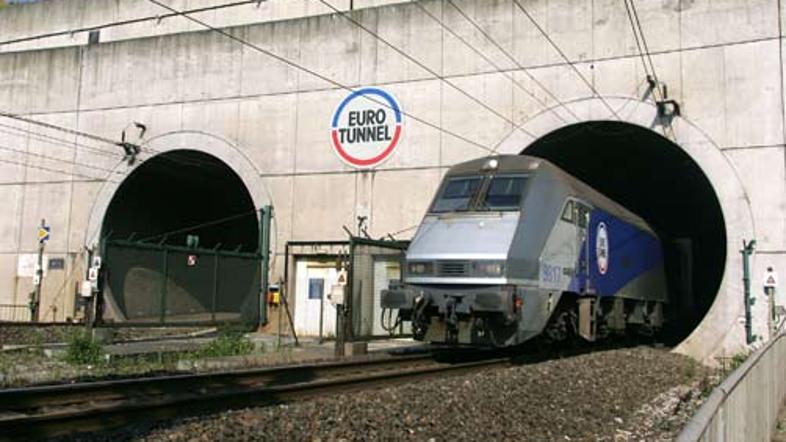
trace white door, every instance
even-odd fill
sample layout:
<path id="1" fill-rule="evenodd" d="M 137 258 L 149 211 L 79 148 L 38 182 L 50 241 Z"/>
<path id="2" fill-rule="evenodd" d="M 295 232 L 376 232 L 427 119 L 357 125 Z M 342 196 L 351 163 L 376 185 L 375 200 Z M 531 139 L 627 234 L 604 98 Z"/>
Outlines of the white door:
<path id="1" fill-rule="evenodd" d="M 336 333 L 336 309 L 328 300 L 326 296 L 336 282 L 338 275 L 334 265 L 316 261 L 298 260 L 296 267 L 295 294 L 295 307 L 294 316 L 295 330 L 298 336 L 319 336 L 321 327 L 323 337 L 333 337 Z"/>

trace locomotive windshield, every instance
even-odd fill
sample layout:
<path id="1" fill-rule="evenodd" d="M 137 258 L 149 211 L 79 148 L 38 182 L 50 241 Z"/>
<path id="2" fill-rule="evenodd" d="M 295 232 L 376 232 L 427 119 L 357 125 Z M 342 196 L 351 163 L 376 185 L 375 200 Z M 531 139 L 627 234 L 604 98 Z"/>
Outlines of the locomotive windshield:
<path id="1" fill-rule="evenodd" d="M 441 192 L 431 208 L 430 213 L 438 213 L 468 211 L 510 211 L 519 210 L 527 177 L 519 175 L 501 175 L 499 176 L 474 176 L 449 178 L 443 186 Z"/>

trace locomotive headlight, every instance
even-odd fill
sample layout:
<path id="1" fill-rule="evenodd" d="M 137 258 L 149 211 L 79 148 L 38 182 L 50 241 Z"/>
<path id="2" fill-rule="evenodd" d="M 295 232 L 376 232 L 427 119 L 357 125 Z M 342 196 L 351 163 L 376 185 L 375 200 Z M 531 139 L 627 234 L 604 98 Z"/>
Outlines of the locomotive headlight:
<path id="1" fill-rule="evenodd" d="M 505 261 L 478 261 L 473 264 L 474 275 L 481 277 L 498 277 L 503 275 L 505 270 Z"/>
<path id="2" fill-rule="evenodd" d="M 408 273 L 411 275 L 418 275 L 420 276 L 425 275 L 429 275 L 433 274 L 433 270 L 434 266 L 432 262 L 422 261 L 420 262 L 409 262 L 407 266 Z"/>

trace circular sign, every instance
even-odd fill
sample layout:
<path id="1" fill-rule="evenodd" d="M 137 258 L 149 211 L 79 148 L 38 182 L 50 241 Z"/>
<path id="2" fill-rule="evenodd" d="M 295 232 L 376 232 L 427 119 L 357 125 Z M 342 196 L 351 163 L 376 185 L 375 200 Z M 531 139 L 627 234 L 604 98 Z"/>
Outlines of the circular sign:
<path id="1" fill-rule="evenodd" d="M 608 269 L 609 255 L 609 247 L 607 227 L 604 222 L 600 222 L 597 227 L 596 238 L 596 259 L 598 270 L 601 275 L 605 275 Z"/>
<path id="2" fill-rule="evenodd" d="M 337 108 L 333 116 L 331 136 L 334 149 L 340 158 L 349 165 L 361 168 L 368 168 L 376 166 L 389 158 L 399 140 L 401 132 L 401 113 L 399 105 L 391 94 L 379 88 L 363 88 L 355 91 L 345 98 Z"/>

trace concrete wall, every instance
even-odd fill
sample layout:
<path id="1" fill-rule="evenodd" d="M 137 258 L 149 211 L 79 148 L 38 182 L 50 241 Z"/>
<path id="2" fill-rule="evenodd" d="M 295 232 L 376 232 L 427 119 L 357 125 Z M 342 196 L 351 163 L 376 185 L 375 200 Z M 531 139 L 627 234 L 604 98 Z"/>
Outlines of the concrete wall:
<path id="1" fill-rule="evenodd" d="M 677 438 L 677 442 L 710 441 L 771 441 L 777 423 L 778 413 L 786 396 L 786 335 L 780 333 L 774 340 L 754 354 L 717 387 Z"/>
<path id="2" fill-rule="evenodd" d="M 43 0 L 34 4 L 10 5 L 3 11 L 3 25 L 0 29 L 0 52 L 24 51 L 34 49 L 87 45 L 90 30 L 99 30 L 99 42 L 109 42 L 200 30 L 200 25 L 146 0 Z M 178 0 L 164 3 L 177 11 L 182 12 L 195 11 L 188 15 L 217 27 L 235 26 L 278 21 L 314 16 L 333 12 L 327 5 L 313 0 L 262 0 L 245 4 L 236 0 Z M 407 2 L 412 0 L 328 0 L 329 4 L 342 11 L 349 10 L 350 6 L 356 10 L 388 4 Z M 44 35 L 48 38 L 33 38 Z"/>
<path id="3" fill-rule="evenodd" d="M 156 150 L 167 148 L 167 137 L 182 131 L 204 133 L 204 142 L 194 141 L 191 147 L 212 153 L 250 172 L 246 182 L 254 195 L 274 202 L 278 275 L 285 241 L 343 239 L 342 224 L 353 226 L 357 214 L 370 214 L 370 232 L 376 237 L 417 225 L 444 170 L 456 162 L 483 155 L 487 152 L 455 136 L 511 152 L 524 150 L 531 139 L 512 125 L 526 125 L 526 131 L 542 135 L 573 120 L 560 104 L 532 80 L 540 81 L 562 103 L 571 103 L 579 121 L 607 117 L 597 99 L 510 0 L 454 1 L 517 61 L 512 61 L 446 2 L 435 0 L 368 8 L 353 12 L 355 19 L 438 74 L 438 78 L 341 17 L 315 10 L 306 17 L 229 28 L 230 33 L 348 86 L 378 85 L 393 93 L 406 113 L 401 143 L 391 159 L 372 171 L 358 171 L 342 163 L 330 148 L 330 118 L 347 91 L 212 32 L 172 25 L 163 35 L 140 38 L 132 32 L 123 41 L 0 54 L 0 109 L 116 139 L 131 120 L 145 123 L 149 129 L 144 140 L 156 140 Z M 681 350 L 709 362 L 718 351 L 730 351 L 742 345 L 739 239 L 756 237 L 759 247 L 754 266 L 755 284 L 769 264 L 786 276 L 786 187 L 781 8 L 776 0 L 664 1 L 637 4 L 658 76 L 682 107 L 682 118 L 675 123 L 678 142 L 704 169 L 722 200 L 729 238 L 726 274 L 712 317 Z M 44 216 L 54 227 L 49 252 L 73 258 L 87 244 L 115 183 L 96 182 L 31 167 L 42 166 L 118 182 L 131 171 L 114 147 L 41 128 L 24 126 L 40 135 L 31 136 L 0 126 L 0 143 L 28 153 L 2 151 L 0 158 L 27 164 L 0 163 L 0 197 L 9 211 L 0 224 L 0 302 L 19 302 L 29 288 L 29 280 L 15 277 L 17 255 L 35 251 L 34 227 Z M 528 0 L 523 3 L 602 96 L 613 102 L 626 121 L 661 131 L 648 120 L 653 111 L 641 63 L 622 2 L 612 0 Z M 48 275 L 45 290 L 62 313 L 71 307 L 57 288 L 74 267 L 70 260 L 63 275 Z M 30 21 L 41 5 L 0 9 L 0 23 Z M 755 310 L 757 333 L 764 334 L 763 311 Z M 232 23 L 220 13 L 210 24 Z M 493 113 L 466 96 L 462 91 L 487 105 Z M 3 125 L 20 126 L 11 120 L 0 119 Z M 209 139 L 222 139 L 220 150 Z M 31 155 L 55 156 L 59 161 Z M 437 130 L 413 117 L 444 129 Z M 116 5 L 103 0 L 91 4 Z M 476 53 L 485 53 L 493 65 Z"/>

